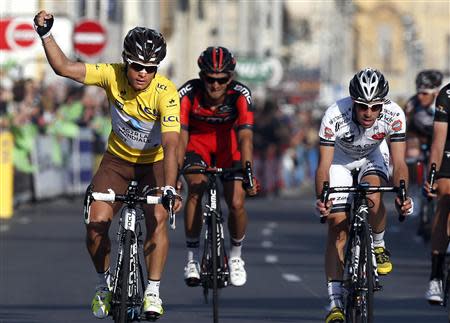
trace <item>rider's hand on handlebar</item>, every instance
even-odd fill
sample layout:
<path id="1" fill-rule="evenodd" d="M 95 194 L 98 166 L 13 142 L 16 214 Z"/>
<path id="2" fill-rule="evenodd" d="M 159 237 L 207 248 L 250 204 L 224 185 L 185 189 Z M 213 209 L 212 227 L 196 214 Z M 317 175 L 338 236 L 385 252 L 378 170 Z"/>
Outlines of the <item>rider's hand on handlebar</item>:
<path id="1" fill-rule="evenodd" d="M 162 200 L 162 204 L 166 210 L 169 210 L 172 204 L 172 209 L 174 213 L 178 212 L 181 208 L 182 204 L 181 199 L 177 198 L 179 196 L 178 195 L 175 190 L 176 189 L 171 186 L 165 186 L 163 189 Z"/>
<path id="2" fill-rule="evenodd" d="M 437 189 L 437 185 L 438 186 L 436 182 L 433 184 L 433 187 L 431 187 L 429 182 L 427 180 L 424 184 L 423 189 L 427 197 L 432 198 L 436 198 L 437 196 L 437 192 L 436 194 Z"/>
<path id="3" fill-rule="evenodd" d="M 316 202 L 316 210 L 320 215 L 322 217 L 328 217 L 330 214 L 331 209 L 332 205 L 332 201 L 330 200 L 328 200 L 326 204 L 319 199 L 317 199 Z"/>
<path id="4" fill-rule="evenodd" d="M 34 27 L 36 31 L 42 39 L 43 39 L 51 35 L 50 31 L 53 25 L 54 19 L 53 15 L 52 15 L 48 13 L 44 10 L 41 10 L 34 18 Z"/>
<path id="5" fill-rule="evenodd" d="M 401 205 L 401 200 L 398 196 L 395 200 L 395 205 L 398 212 L 400 214 L 404 216 L 406 216 L 411 215 L 414 211 L 414 203 L 411 197 L 407 197 L 406 199 L 407 200 L 403 202 L 403 205 Z"/>
<path id="6" fill-rule="evenodd" d="M 258 180 L 253 175 L 253 187 L 250 187 L 246 185 L 245 180 L 243 183 L 244 189 L 245 187 L 246 192 L 249 196 L 253 196 L 257 195 L 260 191 L 260 184 Z"/>

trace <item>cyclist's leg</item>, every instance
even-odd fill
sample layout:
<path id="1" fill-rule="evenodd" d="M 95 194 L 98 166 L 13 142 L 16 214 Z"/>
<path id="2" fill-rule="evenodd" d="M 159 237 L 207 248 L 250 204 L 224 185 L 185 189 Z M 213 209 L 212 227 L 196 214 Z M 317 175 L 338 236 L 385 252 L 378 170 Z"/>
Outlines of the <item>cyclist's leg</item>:
<path id="1" fill-rule="evenodd" d="M 202 215 L 202 197 L 207 185 L 207 178 L 205 175 L 197 174 L 184 175 L 186 181 L 188 190 L 184 210 L 184 226 L 187 252 L 187 263 L 184 269 L 184 275 L 185 283 L 189 286 L 194 287 L 200 285 L 200 238 L 203 220 Z M 207 167 L 209 160 L 205 161 L 202 156 L 192 151 L 188 151 L 186 154 L 183 169 L 198 168 L 202 168 Z M 206 154 L 204 158 L 208 158 Z"/>
<path id="2" fill-rule="evenodd" d="M 449 215 L 450 205 L 450 178 L 441 178 L 437 181 L 438 185 L 438 200 L 436 214 L 433 220 L 431 235 L 431 271 L 428 289 L 426 292 L 426 299 L 432 304 L 440 304 L 443 300 L 443 289 L 444 267 L 445 259 L 449 238 L 449 233 L 450 219 Z"/>
<path id="3" fill-rule="evenodd" d="M 90 222 L 86 227 L 87 231 L 86 242 L 87 248 L 96 269 L 100 273 L 108 269 L 110 265 L 109 255 L 111 247 L 108 232 L 109 227 L 114 214 L 120 209 L 121 203 L 109 203 L 101 201 L 96 201 L 92 203 L 90 210 Z M 104 155 L 104 156 L 97 172 L 93 178 L 92 182 L 94 191 L 107 193 L 108 189 L 112 189 L 116 192 L 125 192 L 128 184 L 128 179 L 126 176 L 130 175 L 130 170 L 125 163 L 118 158 L 107 152 Z"/>
<path id="4" fill-rule="evenodd" d="M 328 230 L 325 257 L 325 270 L 327 281 L 327 285 L 328 295 L 330 303 L 329 307 L 330 311 L 327 314 L 325 322 L 344 322 L 343 285 L 343 274 L 345 245 L 348 237 L 349 220 L 348 213 L 350 209 L 351 199 L 348 194 L 340 194 L 330 194 L 330 200 L 334 201 L 330 214 L 328 217 Z M 330 187 L 339 186 L 352 186 L 352 177 L 350 171 L 341 164 L 333 164 L 330 169 Z"/>
<path id="5" fill-rule="evenodd" d="M 86 242 L 87 248 L 98 274 L 98 281 L 94 298 L 92 302 L 92 310 L 95 316 L 99 318 L 104 318 L 109 314 L 111 297 L 110 286 L 110 276 L 109 272 L 110 262 L 109 256 L 111 247 L 111 243 L 108 234 L 109 227 L 114 214 L 120 209 L 121 205 L 118 203 L 108 203 L 100 201 L 96 201 L 92 203 L 90 210 L 90 222 L 87 226 Z M 94 191 L 101 192 L 106 192 L 110 188 L 117 192 L 124 192 L 128 184 L 126 178 L 130 173 L 130 169 L 126 163 L 106 152 L 103 158 L 99 168 L 92 181 Z"/>

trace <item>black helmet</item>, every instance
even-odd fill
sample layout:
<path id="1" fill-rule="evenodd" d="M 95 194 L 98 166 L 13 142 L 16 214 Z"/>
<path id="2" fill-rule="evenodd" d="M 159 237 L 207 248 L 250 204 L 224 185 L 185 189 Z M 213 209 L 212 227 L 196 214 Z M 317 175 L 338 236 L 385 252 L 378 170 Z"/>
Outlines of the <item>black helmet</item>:
<path id="1" fill-rule="evenodd" d="M 349 87 L 350 96 L 356 101 L 364 103 L 369 103 L 375 101 L 383 101 L 387 94 L 389 90 L 389 85 L 387 81 L 384 77 L 382 73 L 375 69 L 367 68 L 362 70 L 355 75 L 350 82 Z"/>
<path id="2" fill-rule="evenodd" d="M 208 47 L 205 51 L 204 50 L 198 59 L 198 65 L 201 71 L 205 73 L 219 73 L 223 72 L 228 73 L 234 71 L 236 64 L 236 60 L 229 50 L 223 47 Z"/>
<path id="3" fill-rule="evenodd" d="M 141 27 L 135 27 L 129 31 L 124 39 L 124 46 L 122 56 L 125 61 L 133 61 L 150 65 L 158 65 L 164 58 L 166 54 L 166 44 L 162 34 L 152 29 Z"/>
<path id="4" fill-rule="evenodd" d="M 417 91 L 421 90 L 422 89 L 436 89 L 440 87 L 442 83 L 443 75 L 440 71 L 436 70 L 424 70 L 420 72 L 419 72 L 416 78 L 416 87 Z"/>

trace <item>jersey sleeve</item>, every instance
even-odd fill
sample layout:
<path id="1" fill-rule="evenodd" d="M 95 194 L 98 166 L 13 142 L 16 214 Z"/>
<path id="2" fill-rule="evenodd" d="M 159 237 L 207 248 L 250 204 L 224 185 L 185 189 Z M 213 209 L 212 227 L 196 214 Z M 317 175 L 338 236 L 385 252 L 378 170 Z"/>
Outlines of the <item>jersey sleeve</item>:
<path id="1" fill-rule="evenodd" d="M 336 139 L 336 135 L 334 129 L 334 128 L 331 123 L 331 119 L 329 116 L 332 107 L 331 107 L 326 110 L 326 111 L 323 118 L 322 119 L 319 132 L 319 144 L 322 146 L 334 146 Z"/>
<path id="2" fill-rule="evenodd" d="M 181 128 L 185 130 L 189 130 L 189 118 L 192 105 L 191 97 L 190 97 L 194 87 L 193 86 L 190 81 L 188 81 L 179 89 L 180 103 L 180 118 Z"/>
<path id="3" fill-rule="evenodd" d="M 158 109 L 160 113 L 161 119 L 161 131 L 162 133 L 171 131 L 180 132 L 180 102 L 178 93 L 176 88 L 173 83 L 167 83 L 167 88 L 160 93 Z"/>
<path id="4" fill-rule="evenodd" d="M 436 102 L 436 109 L 434 118 L 434 122 L 449 122 L 450 102 L 450 83 L 445 86 L 445 87 L 441 89 L 437 97 Z"/>
<path id="5" fill-rule="evenodd" d="M 402 142 L 406 140 L 406 120 L 404 111 L 397 105 L 396 104 L 392 102 L 392 106 L 393 104 L 395 108 L 395 116 L 392 120 L 389 125 L 389 130 L 390 142 Z"/>
<path id="6" fill-rule="evenodd" d="M 95 85 L 104 88 L 108 87 L 110 83 L 110 76 L 114 74 L 114 67 L 110 64 L 105 64 L 101 63 L 97 64 L 90 64 L 86 63 L 86 74 L 85 79 L 83 83 L 87 85 Z"/>
<path id="7" fill-rule="evenodd" d="M 238 118 L 236 122 L 236 123 L 238 130 L 243 129 L 251 129 L 253 128 L 254 120 L 254 116 L 252 106 L 252 100 L 250 96 L 247 97 L 243 95 L 240 95 L 237 100 L 236 103 L 236 107 L 238 111 Z"/>

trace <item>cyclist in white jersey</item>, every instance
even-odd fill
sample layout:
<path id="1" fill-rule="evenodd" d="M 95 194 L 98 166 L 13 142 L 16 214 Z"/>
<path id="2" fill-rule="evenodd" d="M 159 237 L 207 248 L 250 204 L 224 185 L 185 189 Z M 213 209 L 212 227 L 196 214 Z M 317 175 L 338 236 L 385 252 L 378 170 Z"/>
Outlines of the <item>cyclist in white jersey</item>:
<path id="1" fill-rule="evenodd" d="M 389 88 L 388 83 L 378 70 L 367 68 L 357 73 L 352 79 L 349 86 L 350 96 L 337 101 L 325 111 L 319 132 L 320 142 L 320 158 L 316 176 L 316 194 L 320 195 L 325 181 L 329 181 L 331 186 L 352 186 L 351 169 L 360 168 L 359 180 L 375 186 L 387 185 L 389 180 L 389 164 L 391 155 L 393 166 L 393 184 L 398 186 L 401 179 L 408 181 L 408 170 L 405 160 L 405 116 L 403 110 L 395 103 L 386 98 Z M 330 310 L 326 317 L 326 323 L 344 322 L 342 281 L 343 273 L 343 252 L 347 237 L 349 224 L 348 215 L 350 208 L 350 200 L 347 194 L 331 194 L 327 205 L 317 200 L 316 207 L 322 216 L 327 216 L 329 224 L 325 264 L 330 302 Z M 370 194 L 373 206 L 370 210 L 370 222 L 373 232 L 374 248 L 379 274 L 388 274 L 392 269 L 389 251 L 385 248 L 384 237 L 386 221 L 386 211 L 381 194 Z M 411 198 L 407 198 L 402 206 L 397 198 L 396 204 L 403 215 L 411 214 L 413 207 Z M 390 148 L 386 141 L 387 137 L 390 141 Z"/>

